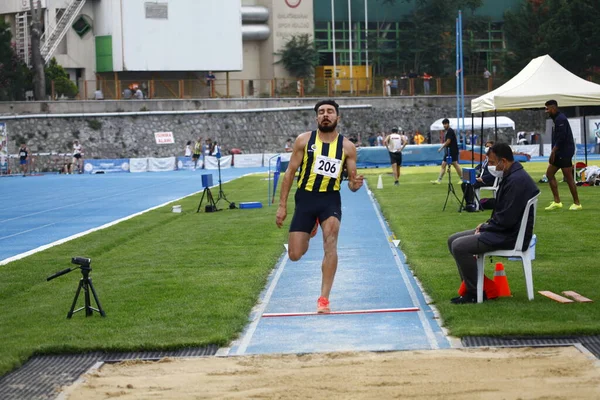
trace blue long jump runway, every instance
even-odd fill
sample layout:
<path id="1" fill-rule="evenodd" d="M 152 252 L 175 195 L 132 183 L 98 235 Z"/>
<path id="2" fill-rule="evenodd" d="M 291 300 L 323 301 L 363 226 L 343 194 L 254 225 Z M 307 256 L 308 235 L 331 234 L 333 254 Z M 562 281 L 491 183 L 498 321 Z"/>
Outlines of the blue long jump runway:
<path id="1" fill-rule="evenodd" d="M 203 190 L 201 182 L 201 174 L 213 174 L 213 183 L 218 184 L 218 171 L 212 170 L 184 171 L 168 172 L 126 173 L 70 175 L 19 176 L 0 178 L 0 261 L 0 265 L 22 254 L 135 214 Z M 223 183 L 246 174 L 256 172 L 266 172 L 267 168 L 229 168 L 221 170 L 221 178 Z M 241 201 L 232 197 L 231 201 Z"/>
<path id="2" fill-rule="evenodd" d="M 272 275 L 269 283 L 251 316 L 249 324 L 240 338 L 222 353 L 230 355 L 276 353 L 304 353 L 330 351 L 377 351 L 449 348 L 450 344 L 406 264 L 403 255 L 390 240 L 391 233 L 378 208 L 370 196 L 366 187 L 352 194 L 344 184 L 342 191 L 343 216 L 338 245 L 339 264 L 330 299 L 333 314 L 316 314 L 316 301 L 319 295 L 321 282 L 322 237 L 319 233 L 311 241 L 309 250 L 299 262 L 290 262 L 286 253 Z"/>

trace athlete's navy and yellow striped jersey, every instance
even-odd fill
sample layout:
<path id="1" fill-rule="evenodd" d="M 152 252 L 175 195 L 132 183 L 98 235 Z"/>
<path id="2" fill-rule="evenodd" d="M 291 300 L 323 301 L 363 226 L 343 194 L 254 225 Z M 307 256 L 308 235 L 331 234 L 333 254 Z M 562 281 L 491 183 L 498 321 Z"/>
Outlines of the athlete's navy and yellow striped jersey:
<path id="1" fill-rule="evenodd" d="M 312 131 L 310 138 L 304 150 L 304 154 L 298 177 L 298 188 L 311 192 L 328 192 L 339 191 L 342 178 L 341 171 L 345 165 L 346 157 L 343 147 L 343 142 L 344 138 L 340 133 L 332 143 L 324 143 L 320 139 L 317 131 Z"/>

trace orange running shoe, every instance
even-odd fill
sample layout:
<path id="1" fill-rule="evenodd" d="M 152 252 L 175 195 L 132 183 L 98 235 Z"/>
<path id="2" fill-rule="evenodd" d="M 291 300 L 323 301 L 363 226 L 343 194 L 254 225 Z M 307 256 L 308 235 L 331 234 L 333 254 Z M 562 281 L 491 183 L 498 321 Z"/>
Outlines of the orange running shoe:
<path id="1" fill-rule="evenodd" d="M 316 236 L 318 230 L 319 222 L 318 217 L 317 219 L 312 231 L 311 231 L 310 236 L 312 239 L 315 235 Z"/>
<path id="2" fill-rule="evenodd" d="M 322 296 L 318 298 L 317 305 L 317 313 L 330 313 L 331 311 L 329 306 L 330 304 L 328 299 Z"/>

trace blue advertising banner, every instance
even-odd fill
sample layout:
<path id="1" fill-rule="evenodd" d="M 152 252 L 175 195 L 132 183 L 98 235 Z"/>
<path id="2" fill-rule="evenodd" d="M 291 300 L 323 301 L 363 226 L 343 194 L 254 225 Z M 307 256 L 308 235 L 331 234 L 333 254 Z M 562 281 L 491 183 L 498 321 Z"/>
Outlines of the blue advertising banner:
<path id="1" fill-rule="evenodd" d="M 89 159 L 84 161 L 84 172 L 92 174 L 101 173 L 128 172 L 129 172 L 129 159 Z"/>
<path id="2" fill-rule="evenodd" d="M 576 155 L 578 159 L 579 157 L 580 156 L 585 156 L 585 151 L 586 145 L 580 144 L 576 144 Z M 588 155 L 590 154 L 595 153 L 595 144 L 587 144 L 587 151 Z"/>
<path id="3" fill-rule="evenodd" d="M 407 145 L 402 153 L 403 155 L 402 165 L 409 165 L 441 164 L 443 154 L 438 153 L 439 145 Z M 357 149 L 357 166 L 362 167 L 390 165 L 390 159 L 389 152 L 386 147 L 379 146 L 373 147 L 361 147 Z"/>

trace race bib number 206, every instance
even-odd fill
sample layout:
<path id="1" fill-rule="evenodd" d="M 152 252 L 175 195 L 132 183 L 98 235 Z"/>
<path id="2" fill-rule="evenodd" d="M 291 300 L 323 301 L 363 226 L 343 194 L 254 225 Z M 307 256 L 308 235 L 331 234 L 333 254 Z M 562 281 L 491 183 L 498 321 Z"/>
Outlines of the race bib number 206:
<path id="1" fill-rule="evenodd" d="M 317 155 L 313 168 L 313 172 L 316 174 L 326 176 L 332 178 L 338 178 L 340 174 L 341 168 L 341 160 L 321 155 Z"/>

